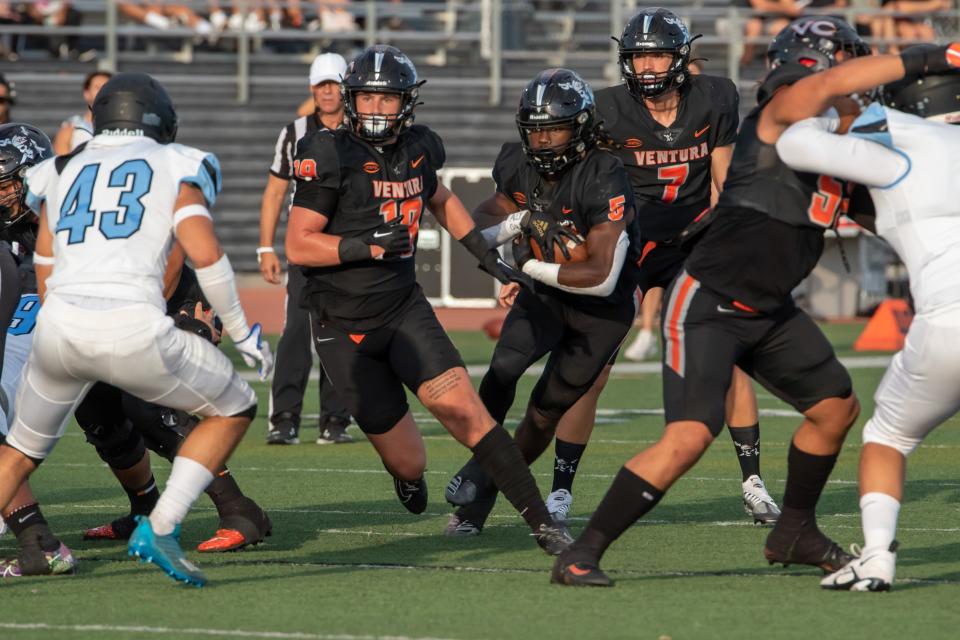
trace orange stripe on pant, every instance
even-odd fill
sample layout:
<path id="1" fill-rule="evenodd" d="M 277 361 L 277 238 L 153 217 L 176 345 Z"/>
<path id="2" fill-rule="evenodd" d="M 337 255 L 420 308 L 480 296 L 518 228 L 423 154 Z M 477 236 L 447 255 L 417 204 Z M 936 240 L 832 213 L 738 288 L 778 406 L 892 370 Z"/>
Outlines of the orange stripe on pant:
<path id="1" fill-rule="evenodd" d="M 674 300 L 672 300 L 668 328 L 671 344 L 669 359 L 669 366 L 680 375 L 683 376 L 681 351 L 682 349 L 679 325 L 685 304 L 696 281 L 690 276 L 685 273 L 683 279 L 677 284 L 679 290 Z"/>

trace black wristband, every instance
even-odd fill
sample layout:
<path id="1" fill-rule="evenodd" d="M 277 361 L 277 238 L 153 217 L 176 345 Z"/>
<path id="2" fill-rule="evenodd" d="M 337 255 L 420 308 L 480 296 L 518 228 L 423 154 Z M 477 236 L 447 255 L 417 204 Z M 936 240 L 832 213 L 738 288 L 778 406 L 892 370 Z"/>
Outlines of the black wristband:
<path id="1" fill-rule="evenodd" d="M 471 231 L 458 241 L 473 255 L 482 262 L 487 254 L 491 249 L 483 236 L 482 232 L 475 226 Z"/>
<path id="2" fill-rule="evenodd" d="M 341 237 L 338 247 L 338 256 L 341 263 L 353 262 L 370 259 L 371 258 L 370 245 L 363 242 L 360 238 L 350 237 Z"/>
<path id="3" fill-rule="evenodd" d="M 179 329 L 195 334 L 212 343 L 213 341 L 213 336 L 209 326 L 204 322 L 193 317 L 189 316 L 184 313 L 179 313 L 175 319 L 175 326 Z"/>
<path id="4" fill-rule="evenodd" d="M 906 48 L 900 55 L 905 71 L 904 78 L 909 81 L 917 79 L 929 74 L 943 73 L 955 69 L 948 63 L 946 55 L 947 47 L 935 45 L 920 45 Z"/>

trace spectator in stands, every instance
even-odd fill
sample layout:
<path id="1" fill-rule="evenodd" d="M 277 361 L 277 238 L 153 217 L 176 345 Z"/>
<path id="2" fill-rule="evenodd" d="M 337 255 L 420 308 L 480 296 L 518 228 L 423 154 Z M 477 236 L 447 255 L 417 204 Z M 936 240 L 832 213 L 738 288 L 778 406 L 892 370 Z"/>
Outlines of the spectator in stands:
<path id="1" fill-rule="evenodd" d="M 888 41 L 897 40 L 897 44 L 893 44 L 887 49 L 892 53 L 898 52 L 902 46 L 925 42 L 933 42 L 937 37 L 930 13 L 949 10 L 951 6 L 951 0 L 884 0 L 882 4 L 884 10 L 894 15 L 882 17 L 878 22 L 874 36 Z"/>
<path id="2" fill-rule="evenodd" d="M 118 8 L 123 15 L 133 20 L 160 30 L 165 30 L 175 27 L 178 23 L 194 30 L 197 34 L 208 38 L 213 35 L 213 29 L 210 22 L 196 14 L 190 7 L 186 5 L 155 2 L 118 2 Z"/>
<path id="3" fill-rule="evenodd" d="M 253 33 L 262 32 L 267 26 L 265 7 L 259 3 L 248 3 L 246 17 L 245 19 L 237 0 L 232 1 L 229 15 L 221 8 L 218 0 L 210 0 L 210 21 L 215 30 L 219 32 L 227 28 L 236 31 L 243 30 Z M 268 0 L 265 6 L 270 12 L 272 22 L 277 13 L 277 25 L 274 29 L 278 29 L 280 20 L 279 9 L 274 1 Z"/>
<path id="4" fill-rule="evenodd" d="M 358 29 L 356 20 L 350 9 L 351 0 L 316 0 L 318 18 L 307 25 L 308 30 L 328 32 L 350 32 Z"/>
<path id="5" fill-rule="evenodd" d="M 86 112 L 82 114 L 75 114 L 62 123 L 53 140 L 53 150 L 58 155 L 64 155 L 69 153 L 81 144 L 91 139 L 93 135 L 92 116 L 91 108 L 94 100 L 100 89 L 113 75 L 108 72 L 96 71 L 87 75 L 84 81 L 82 95 L 87 108 Z"/>
<path id="6" fill-rule="evenodd" d="M 80 24 L 80 13 L 73 7 L 72 3 L 60 0 L 36 0 L 23 5 L 23 10 L 28 22 L 53 29 L 66 26 L 76 26 Z M 48 38 L 48 48 L 52 54 L 66 60 L 76 50 L 77 36 L 59 36 L 53 35 Z"/>
<path id="7" fill-rule="evenodd" d="M 19 58 L 17 52 L 24 37 L 20 35 L 4 34 L 0 40 L 0 56 L 10 61 L 15 61 Z M 25 16 L 10 2 L 0 2 L 0 24 L 5 25 L 19 25 L 24 23 Z"/>
<path id="8" fill-rule="evenodd" d="M 272 284 L 280 284 L 281 266 L 274 249 L 275 234 L 283 203 L 290 181 L 294 177 L 293 164 L 298 141 L 319 130 L 336 129 L 344 125 L 344 108 L 340 92 L 340 83 L 346 70 L 346 61 L 338 54 L 328 53 L 317 56 L 310 68 L 309 81 L 313 96 L 314 111 L 289 124 L 281 131 L 262 200 L 260 222 L 260 244 L 257 255 L 263 279 Z M 302 272 L 294 265 L 288 265 L 286 315 L 285 325 L 277 350 L 277 362 L 271 392 L 268 444 L 298 444 L 303 398 L 312 366 L 310 314 L 300 306 L 301 292 L 306 283 Z M 345 432 L 352 418 L 321 370 L 320 386 L 321 404 L 320 431 L 317 444 L 343 443 L 352 442 L 353 438 Z"/>
<path id="9" fill-rule="evenodd" d="M 817 13 L 823 13 L 827 10 L 834 8 L 843 8 L 847 6 L 847 0 L 733 0 L 735 5 L 754 10 L 754 15 L 747 20 L 744 33 L 746 39 L 741 60 L 741 65 L 749 64 L 753 60 L 756 50 L 756 43 L 749 40 L 765 35 L 772 37 L 786 27 L 789 22 L 812 9 Z"/>
<path id="10" fill-rule="evenodd" d="M 12 118 L 10 110 L 15 103 L 16 96 L 15 85 L 0 73 L 0 125 L 6 124 L 11 122 Z"/>

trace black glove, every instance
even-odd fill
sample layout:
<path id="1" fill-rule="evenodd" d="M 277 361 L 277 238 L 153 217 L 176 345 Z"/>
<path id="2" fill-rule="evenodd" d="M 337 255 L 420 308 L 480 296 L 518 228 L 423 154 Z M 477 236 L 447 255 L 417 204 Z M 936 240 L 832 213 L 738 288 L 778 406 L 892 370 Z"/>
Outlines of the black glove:
<path id="1" fill-rule="evenodd" d="M 479 266 L 479 268 L 496 278 L 502 284 L 507 284 L 513 282 L 532 290 L 534 285 L 531 278 L 521 271 L 512 267 L 504 261 L 496 250 L 491 249 L 484 257 Z"/>
<path id="2" fill-rule="evenodd" d="M 553 263 L 555 260 L 555 247 L 559 246 L 561 252 L 566 260 L 570 260 L 570 254 L 566 245 L 568 240 L 572 240 L 577 245 L 582 244 L 583 240 L 574 232 L 570 225 L 560 224 L 553 224 L 548 227 L 543 237 L 541 246 L 543 251 L 544 261 Z"/>
<path id="3" fill-rule="evenodd" d="M 514 238 L 512 246 L 512 252 L 515 264 L 517 269 L 522 271 L 524 264 L 529 261 L 535 259 L 530 243 L 531 237 L 524 233 Z"/>
<path id="4" fill-rule="evenodd" d="M 359 237 L 345 237 L 341 239 L 338 248 L 338 252 L 341 263 L 371 259 L 369 246 L 378 246 L 385 250 L 381 258 L 386 259 L 397 257 L 411 250 L 411 238 L 409 229 L 403 222 L 401 215 L 389 222 L 383 224 L 364 235 Z"/>
<path id="5" fill-rule="evenodd" d="M 915 45 L 907 48 L 900 54 L 905 70 L 904 80 L 912 81 L 931 74 L 940 74 L 957 70 L 960 65 L 960 51 L 954 48 L 957 43 L 952 43 L 948 45 L 939 45 L 927 44 Z"/>

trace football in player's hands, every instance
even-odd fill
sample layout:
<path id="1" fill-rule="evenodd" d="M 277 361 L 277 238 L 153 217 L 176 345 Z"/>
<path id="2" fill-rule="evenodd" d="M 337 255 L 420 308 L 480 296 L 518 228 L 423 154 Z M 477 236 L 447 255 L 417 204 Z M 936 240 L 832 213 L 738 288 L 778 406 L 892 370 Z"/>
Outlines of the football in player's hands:
<path id="1" fill-rule="evenodd" d="M 534 258 L 541 261 L 559 264 L 583 262 L 589 258 L 584 238 L 577 231 L 573 224 L 569 222 L 560 223 L 541 219 L 531 220 L 529 242 Z"/>

